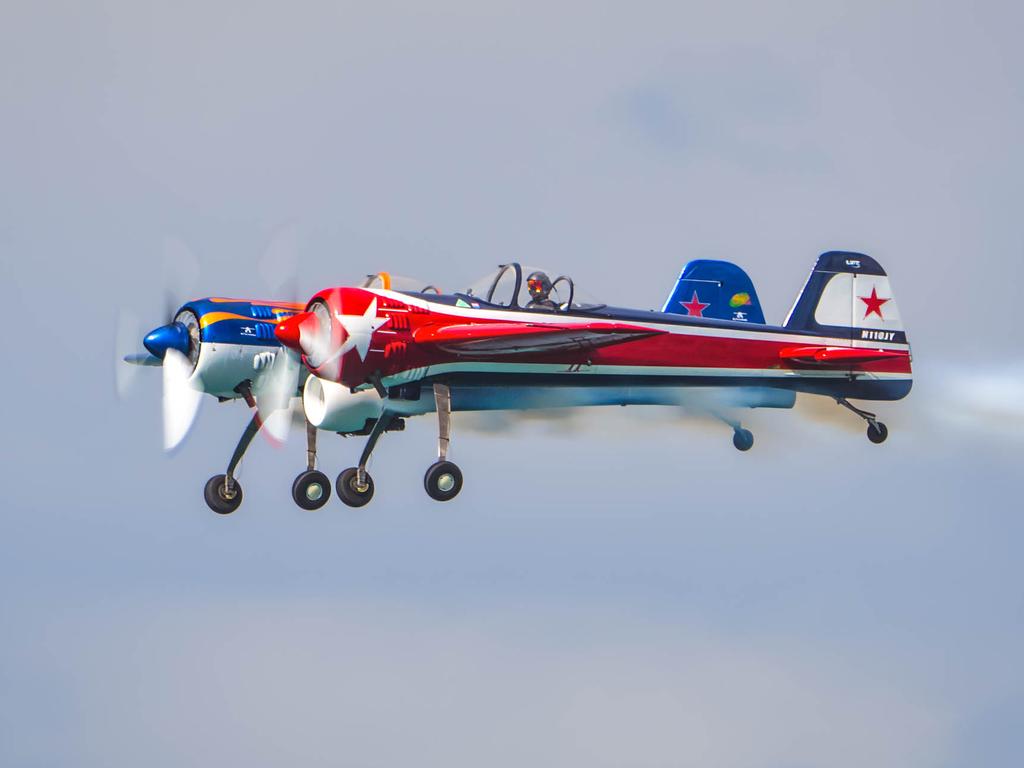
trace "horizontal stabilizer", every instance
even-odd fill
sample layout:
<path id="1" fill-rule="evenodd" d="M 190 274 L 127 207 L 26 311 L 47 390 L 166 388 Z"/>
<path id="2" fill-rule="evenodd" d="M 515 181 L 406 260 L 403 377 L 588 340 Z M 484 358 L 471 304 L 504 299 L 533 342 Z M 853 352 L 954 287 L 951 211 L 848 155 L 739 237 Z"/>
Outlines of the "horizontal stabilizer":
<path id="1" fill-rule="evenodd" d="M 779 354 L 782 359 L 797 363 L 806 363 L 826 365 L 830 364 L 843 366 L 855 363 L 860 363 L 908 356 L 906 352 L 889 350 L 874 349 L 862 349 L 843 347 L 808 346 L 788 347 L 781 350 Z"/>
<path id="2" fill-rule="evenodd" d="M 605 322 L 595 322 L 577 325 L 568 325 L 532 323 L 493 323 L 446 326 L 426 326 L 414 332 L 414 341 L 423 344 L 435 344 L 443 350 L 462 355 L 506 355 L 591 349 L 616 344 L 664 333 L 658 330 L 626 324 Z"/>

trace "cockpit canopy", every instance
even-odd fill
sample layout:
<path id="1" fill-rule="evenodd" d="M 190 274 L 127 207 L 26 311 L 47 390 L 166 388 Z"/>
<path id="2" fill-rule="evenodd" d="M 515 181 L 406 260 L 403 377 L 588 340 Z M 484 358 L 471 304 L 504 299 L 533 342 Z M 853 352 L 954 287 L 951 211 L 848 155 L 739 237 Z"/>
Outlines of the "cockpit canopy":
<path id="1" fill-rule="evenodd" d="M 371 275 L 367 275 L 359 287 L 370 289 L 376 289 L 391 290 L 404 293 L 431 293 L 440 294 L 441 290 L 435 285 L 420 279 L 396 275 L 386 272 L 380 272 Z"/>
<path id="2" fill-rule="evenodd" d="M 593 309 L 604 305 L 590 300 L 590 296 L 581 296 L 571 277 L 554 271 L 513 263 L 501 265 L 493 272 L 477 281 L 464 292 L 463 296 L 481 304 L 514 309 L 526 309 L 542 311 L 565 312 L 575 309 Z"/>

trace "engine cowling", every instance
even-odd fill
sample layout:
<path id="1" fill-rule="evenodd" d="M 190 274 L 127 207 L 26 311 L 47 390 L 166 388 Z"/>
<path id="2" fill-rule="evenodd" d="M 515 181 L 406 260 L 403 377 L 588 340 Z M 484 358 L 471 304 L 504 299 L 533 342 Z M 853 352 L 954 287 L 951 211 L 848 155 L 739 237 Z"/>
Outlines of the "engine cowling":
<path id="1" fill-rule="evenodd" d="M 307 379 L 303 389 L 303 406 L 306 417 L 313 426 L 319 429 L 335 432 L 359 432 L 365 428 L 367 420 L 375 420 L 380 417 L 383 409 L 383 401 L 374 389 L 360 391 L 354 393 L 346 386 L 310 375 Z"/>

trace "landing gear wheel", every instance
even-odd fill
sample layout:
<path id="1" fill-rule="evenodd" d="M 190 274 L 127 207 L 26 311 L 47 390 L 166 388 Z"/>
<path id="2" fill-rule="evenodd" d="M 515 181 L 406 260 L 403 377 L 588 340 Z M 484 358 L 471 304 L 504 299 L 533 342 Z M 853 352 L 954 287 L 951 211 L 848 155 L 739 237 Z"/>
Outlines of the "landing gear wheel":
<path id="1" fill-rule="evenodd" d="M 733 442 L 735 448 L 740 451 L 748 451 L 753 445 L 754 441 L 754 437 L 751 431 L 743 428 L 741 428 L 734 431 Z"/>
<path id="2" fill-rule="evenodd" d="M 460 492 L 463 482 L 461 470 L 453 463 L 449 461 L 438 461 L 429 467 L 424 478 L 424 486 L 427 493 L 430 497 L 438 501 L 447 501 L 453 499 Z"/>
<path id="3" fill-rule="evenodd" d="M 242 489 L 237 479 L 233 479 L 231 493 L 229 494 L 225 486 L 226 475 L 220 474 L 210 478 L 206 484 L 204 491 L 204 499 L 211 510 L 220 515 L 226 515 L 232 513 L 240 506 L 243 496 Z"/>
<path id="4" fill-rule="evenodd" d="M 358 468 L 350 467 L 339 474 L 336 480 L 336 491 L 342 502 L 351 507 L 360 507 L 366 504 L 372 499 L 374 491 L 373 481 L 369 473 L 363 471 L 364 484 L 361 488 L 358 484 Z"/>
<path id="5" fill-rule="evenodd" d="M 882 443 L 887 439 L 888 433 L 886 425 L 881 422 L 876 422 L 874 423 L 869 423 L 867 429 L 867 438 L 873 443 L 878 444 Z"/>
<path id="6" fill-rule="evenodd" d="M 292 490 L 293 501 L 301 508 L 307 510 L 315 510 L 320 508 L 329 500 L 331 493 L 330 479 L 322 472 L 315 470 L 309 470 L 298 475 L 293 483 Z"/>

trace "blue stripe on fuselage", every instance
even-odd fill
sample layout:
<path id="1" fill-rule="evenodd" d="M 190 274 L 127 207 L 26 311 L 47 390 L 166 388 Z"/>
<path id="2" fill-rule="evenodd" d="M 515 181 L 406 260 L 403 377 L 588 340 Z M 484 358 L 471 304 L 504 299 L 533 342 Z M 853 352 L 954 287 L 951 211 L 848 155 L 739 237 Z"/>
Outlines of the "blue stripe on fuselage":
<path id="1" fill-rule="evenodd" d="M 205 343 L 224 343 L 255 346 L 274 346 L 279 345 L 273 330 L 279 320 L 293 315 L 302 310 L 300 306 L 281 302 L 260 302 L 206 298 L 189 302 L 182 307 L 195 313 L 200 320 L 201 340 Z"/>
<path id="2" fill-rule="evenodd" d="M 605 389 L 620 389 L 624 387 L 681 388 L 712 387 L 727 389 L 762 388 L 835 397 L 885 401 L 902 399 L 911 391 L 912 379 L 882 379 L 834 377 L 675 375 L 600 374 L 464 372 L 455 372 L 423 379 L 424 383 L 441 380 L 453 386 L 459 385 L 485 387 L 567 387 Z"/>

